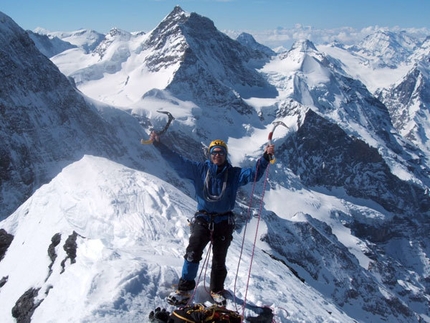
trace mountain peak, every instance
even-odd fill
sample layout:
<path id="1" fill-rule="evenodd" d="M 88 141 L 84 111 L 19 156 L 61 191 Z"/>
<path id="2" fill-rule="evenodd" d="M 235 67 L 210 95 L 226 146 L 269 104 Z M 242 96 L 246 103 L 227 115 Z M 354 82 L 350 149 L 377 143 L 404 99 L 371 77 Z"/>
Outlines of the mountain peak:
<path id="1" fill-rule="evenodd" d="M 380 30 L 368 36 L 360 43 L 358 52 L 360 52 L 370 57 L 380 57 L 376 64 L 377 67 L 388 67 L 394 69 L 402 62 L 408 61 L 409 56 L 419 45 L 419 41 L 403 33 L 396 33 L 384 30 Z"/>
<path id="2" fill-rule="evenodd" d="M 178 14 L 180 15 L 185 13 L 185 11 L 178 5 L 176 5 L 170 14 L 171 15 L 178 15 Z"/>
<path id="3" fill-rule="evenodd" d="M 188 16 L 190 16 L 179 6 L 175 6 L 173 10 L 164 18 L 160 24 L 160 25 L 167 21 L 174 22 L 172 21 L 177 21 L 177 22 L 181 21 Z"/>
<path id="4" fill-rule="evenodd" d="M 275 55 L 275 52 L 268 47 L 265 46 L 258 43 L 252 35 L 247 33 L 241 33 L 237 38 L 236 40 L 243 45 L 251 49 L 256 51 L 261 52 L 270 57 Z"/>
<path id="5" fill-rule="evenodd" d="M 112 37 L 120 35 L 118 36 L 129 36 L 130 34 L 129 32 L 122 30 L 116 27 L 113 28 L 109 31 L 109 35 Z"/>
<path id="6" fill-rule="evenodd" d="M 161 49 L 164 45 L 163 39 L 164 39 L 166 35 L 178 34 L 180 31 L 178 30 L 179 24 L 184 23 L 189 16 L 181 7 L 177 6 L 172 10 L 172 12 L 165 17 L 151 33 L 150 37 L 148 41 L 148 45 L 159 43 L 156 48 Z"/>
<path id="7" fill-rule="evenodd" d="M 317 49 L 313 43 L 313 42 L 307 39 L 305 40 L 301 40 L 297 41 L 292 45 L 291 50 L 297 50 L 301 52 L 317 51 Z"/>
<path id="8" fill-rule="evenodd" d="M 0 11 L 0 38 L 1 36 L 0 40 L 1 42 L 1 38 L 12 37 L 13 37 L 15 33 L 20 33 L 24 32 L 10 17 Z"/>

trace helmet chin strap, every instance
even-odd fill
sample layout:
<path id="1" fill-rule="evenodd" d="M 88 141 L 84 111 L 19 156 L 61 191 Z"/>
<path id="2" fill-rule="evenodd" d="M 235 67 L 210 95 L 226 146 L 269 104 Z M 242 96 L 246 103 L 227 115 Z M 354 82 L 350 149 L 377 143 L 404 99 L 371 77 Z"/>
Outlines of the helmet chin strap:
<path id="1" fill-rule="evenodd" d="M 205 179 L 204 188 L 204 196 L 206 201 L 211 202 L 215 202 L 221 199 L 225 191 L 227 183 L 228 176 L 228 172 L 226 169 L 223 181 L 223 184 L 221 192 L 219 195 L 211 195 L 209 192 L 209 186 L 210 174 L 210 170 L 208 169 Z"/>

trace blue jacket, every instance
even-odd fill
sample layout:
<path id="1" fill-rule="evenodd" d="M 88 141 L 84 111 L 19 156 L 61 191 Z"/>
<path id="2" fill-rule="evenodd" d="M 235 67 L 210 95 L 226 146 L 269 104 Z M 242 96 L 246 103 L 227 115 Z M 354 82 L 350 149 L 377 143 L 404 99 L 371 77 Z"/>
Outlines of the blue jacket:
<path id="1" fill-rule="evenodd" d="M 262 177 L 269 163 L 263 156 L 258 159 L 254 167 L 247 168 L 233 167 L 227 160 L 223 167 L 219 172 L 218 167 L 209 160 L 202 162 L 192 161 L 182 157 L 177 153 L 171 150 L 165 145 L 159 142 L 154 142 L 154 146 L 159 150 L 162 155 L 176 171 L 180 176 L 191 180 L 194 185 L 197 203 L 197 210 L 209 213 L 225 213 L 233 210 L 235 203 L 237 192 L 240 186 L 243 186 L 250 182 L 257 181 Z M 218 196 L 221 194 L 226 172 L 227 172 L 227 184 L 225 190 L 220 199 L 213 201 L 208 201 L 205 191 L 205 180 L 207 175 L 209 175 L 208 190 L 210 195 Z"/>

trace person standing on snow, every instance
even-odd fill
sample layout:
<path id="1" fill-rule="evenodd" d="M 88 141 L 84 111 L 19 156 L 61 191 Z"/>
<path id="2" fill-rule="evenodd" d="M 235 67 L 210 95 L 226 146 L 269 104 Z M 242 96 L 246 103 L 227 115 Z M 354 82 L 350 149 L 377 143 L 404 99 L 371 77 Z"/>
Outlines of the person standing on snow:
<path id="1" fill-rule="evenodd" d="M 185 253 L 182 271 L 177 290 L 171 293 L 167 298 L 168 303 L 175 305 L 186 304 L 191 296 L 191 292 L 196 286 L 195 280 L 204 249 L 208 243 L 212 242 L 212 266 L 210 280 L 210 292 L 214 302 L 225 305 L 224 284 L 227 274 L 225 262 L 228 249 L 233 238 L 233 233 L 235 224 L 233 211 L 238 188 L 261 178 L 270 161 L 270 156 L 274 154 L 274 145 L 267 145 L 262 157 L 258 159 L 254 167 L 247 168 L 233 167 L 227 159 L 228 147 L 224 141 L 218 139 L 211 142 L 208 148 L 210 155 L 206 162 L 198 162 L 187 159 L 170 149 L 159 140 L 159 136 L 153 131 L 150 136 L 150 140 L 179 175 L 192 181 L 194 185 L 198 210 L 190 222 L 190 233 L 189 242 Z"/>

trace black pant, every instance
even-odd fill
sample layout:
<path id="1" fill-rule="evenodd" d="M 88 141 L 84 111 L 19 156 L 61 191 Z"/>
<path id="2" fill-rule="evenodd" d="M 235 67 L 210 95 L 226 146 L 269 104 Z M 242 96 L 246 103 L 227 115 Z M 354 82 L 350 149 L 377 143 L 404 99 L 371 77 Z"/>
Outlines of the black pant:
<path id="1" fill-rule="evenodd" d="M 210 284 L 211 291 L 217 292 L 224 289 L 224 282 L 227 274 L 227 270 L 225 264 L 227 252 L 233 237 L 234 224 L 233 217 L 228 220 L 221 221 L 220 223 L 209 223 L 204 219 L 197 217 L 191 222 L 190 230 L 191 234 L 189 239 L 189 243 L 186 249 L 185 259 L 190 262 L 199 263 L 202 258 L 203 251 L 207 244 L 212 240 L 212 266 Z"/>

